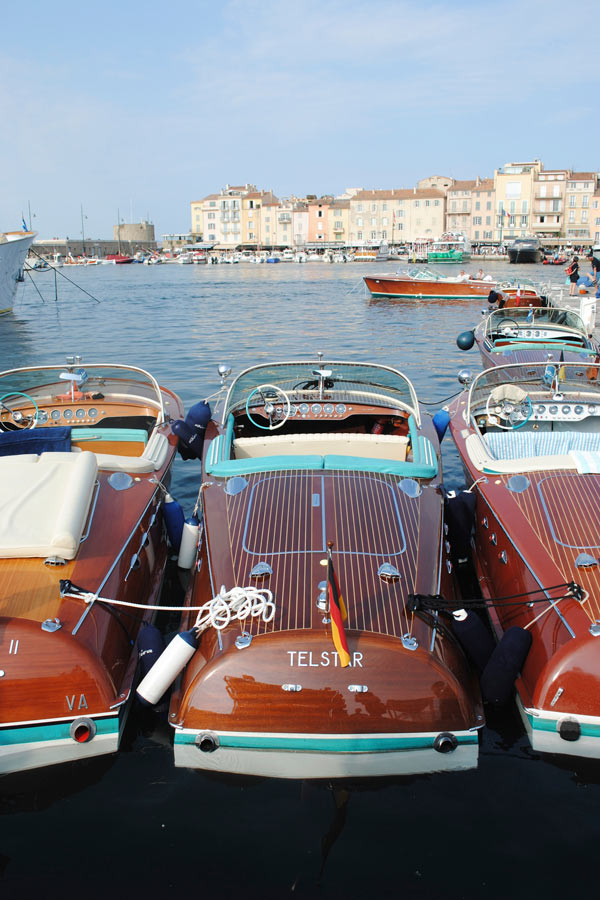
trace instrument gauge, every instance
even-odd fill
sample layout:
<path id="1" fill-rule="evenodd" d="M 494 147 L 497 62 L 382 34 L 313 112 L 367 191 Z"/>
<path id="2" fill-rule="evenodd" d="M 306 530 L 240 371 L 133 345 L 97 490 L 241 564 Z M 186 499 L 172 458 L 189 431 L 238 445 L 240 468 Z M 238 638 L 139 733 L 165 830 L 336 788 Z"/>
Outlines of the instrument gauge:
<path id="1" fill-rule="evenodd" d="M 588 405 L 588 414 L 593 416 L 596 412 L 596 405 L 591 403 L 589 404 Z"/>
<path id="2" fill-rule="evenodd" d="M 538 405 L 536 408 L 536 413 L 540 415 L 543 415 L 545 411 L 545 406 L 543 405 Z"/>
<path id="3" fill-rule="evenodd" d="M 553 405 L 549 407 L 549 413 L 552 415 L 556 415 L 558 412 L 558 407 L 555 405 Z"/>
<path id="4" fill-rule="evenodd" d="M 290 405 L 289 416 L 291 417 L 295 416 L 297 414 L 298 410 L 297 406 L 293 404 Z"/>
<path id="5" fill-rule="evenodd" d="M 95 408 L 91 408 L 88 410 L 88 414 L 89 418 L 96 418 L 98 415 L 98 410 Z"/>
<path id="6" fill-rule="evenodd" d="M 73 410 L 69 408 L 64 410 L 63 415 L 64 419 L 69 420 L 74 417 L 73 416 Z"/>
<path id="7" fill-rule="evenodd" d="M 574 413 L 577 415 L 582 415 L 584 411 L 584 407 L 582 405 L 578 405 L 574 407 Z"/>
<path id="8" fill-rule="evenodd" d="M 334 413 L 334 406 L 331 404 L 325 404 L 323 407 L 323 413 L 327 416 L 332 416 Z"/>
<path id="9" fill-rule="evenodd" d="M 56 421 L 60 419 L 61 415 L 60 410 L 52 410 L 50 416 L 52 420 Z"/>
<path id="10" fill-rule="evenodd" d="M 562 408 L 562 413 L 566 415 L 570 414 L 571 412 L 571 407 L 568 405 L 564 405 Z"/>
<path id="11" fill-rule="evenodd" d="M 76 418 L 81 419 L 85 418 L 86 413 L 84 409 L 82 408 L 78 408 L 75 413 Z"/>
<path id="12" fill-rule="evenodd" d="M 341 416 L 345 414 L 346 410 L 346 406 L 341 403 L 336 405 L 335 410 L 336 413 Z"/>
<path id="13" fill-rule="evenodd" d="M 301 403 L 299 407 L 299 411 L 302 416 L 306 416 L 309 412 L 309 408 L 308 404 L 304 403 Z"/>
<path id="14" fill-rule="evenodd" d="M 320 415 L 322 411 L 322 408 L 320 404 L 314 403 L 316 404 L 312 404 L 311 409 L 312 414 L 316 416 Z"/>
<path id="15" fill-rule="evenodd" d="M 46 423 L 48 420 L 48 413 L 44 410 L 40 410 L 38 414 L 37 419 L 38 423 Z"/>

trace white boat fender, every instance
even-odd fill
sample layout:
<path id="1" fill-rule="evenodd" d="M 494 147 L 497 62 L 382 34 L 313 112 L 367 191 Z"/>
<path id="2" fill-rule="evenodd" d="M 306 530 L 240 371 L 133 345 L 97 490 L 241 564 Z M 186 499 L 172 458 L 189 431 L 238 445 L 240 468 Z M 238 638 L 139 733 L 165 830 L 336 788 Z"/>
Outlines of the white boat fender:
<path id="1" fill-rule="evenodd" d="M 163 509 L 163 513 L 167 532 L 170 543 L 175 552 L 179 552 L 182 536 L 184 524 L 184 514 L 181 505 L 168 493 L 166 493 Z"/>
<path id="2" fill-rule="evenodd" d="M 185 569 L 190 569 L 194 564 L 196 557 L 198 544 L 199 528 L 199 520 L 197 515 L 193 515 L 185 520 L 182 533 L 178 561 L 178 567 Z"/>
<path id="3" fill-rule="evenodd" d="M 164 639 L 162 633 L 156 626 L 149 623 L 143 623 L 137 638 L 137 650 L 140 679 L 144 678 L 160 657 L 165 648 Z M 147 702 L 140 697 L 143 703 Z"/>
<path id="4" fill-rule="evenodd" d="M 198 645 L 195 628 L 178 634 L 174 637 L 138 686 L 137 695 L 149 704 L 154 705 L 160 700 L 195 653 Z"/>
<path id="5" fill-rule="evenodd" d="M 506 704 L 511 697 L 513 685 L 524 663 L 532 641 L 530 632 L 526 629 L 515 626 L 507 630 L 493 652 L 482 674 L 480 681 L 483 699 L 488 702 L 498 706 Z"/>

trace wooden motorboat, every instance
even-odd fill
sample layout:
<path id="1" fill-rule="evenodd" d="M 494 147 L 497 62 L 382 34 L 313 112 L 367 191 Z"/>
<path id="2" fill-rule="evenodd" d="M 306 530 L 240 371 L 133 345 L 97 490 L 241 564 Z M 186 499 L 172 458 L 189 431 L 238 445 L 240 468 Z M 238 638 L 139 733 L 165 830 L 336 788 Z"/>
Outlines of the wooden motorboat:
<path id="1" fill-rule="evenodd" d="M 521 664 L 516 683 L 517 700 L 533 749 L 545 752 L 600 758 L 600 400 L 599 367 L 581 363 L 532 363 L 489 368 L 483 371 L 450 407 L 450 426 L 467 475 L 476 492 L 475 562 L 483 596 L 492 603 L 491 618 L 498 638 L 509 645 L 503 659 L 510 660 L 513 640 L 525 649 L 530 635 L 531 645 Z M 486 699 L 494 700 L 494 685 Z"/>
<path id="2" fill-rule="evenodd" d="M 364 276 L 364 281 L 372 297 L 388 297 L 410 299 L 449 299 L 462 300 L 487 298 L 491 290 L 496 289 L 496 282 L 492 280 L 481 280 L 456 276 L 444 277 L 426 268 L 414 268 L 397 272 Z"/>
<path id="3" fill-rule="evenodd" d="M 476 344 L 485 367 L 515 363 L 572 361 L 590 364 L 600 360 L 600 349 L 596 340 L 590 336 L 581 316 L 571 309 L 548 306 L 520 306 L 492 310 L 472 332 L 472 340 Z M 466 332 L 459 339 L 459 346 L 463 345 Z"/>
<path id="4" fill-rule="evenodd" d="M 82 368 L 77 358 L 66 365 L 16 369 L 0 373 L 0 694 L 0 773 L 15 772 L 116 751 L 138 660 L 134 645 L 142 624 L 150 621 L 152 610 L 123 607 L 117 603 L 155 605 L 161 586 L 167 554 L 162 518 L 168 476 L 176 446 L 168 420 L 181 415 L 181 400 L 139 367 L 95 364 Z"/>
<path id="5" fill-rule="evenodd" d="M 198 646 L 174 688 L 170 708 L 176 766 L 266 776 L 309 778 L 392 775 L 474 767 L 478 757 L 478 731 L 484 722 L 478 692 L 457 640 L 437 615 L 418 616 L 409 608 L 412 593 L 454 595 L 445 535 L 439 445 L 430 417 L 422 417 L 412 384 L 399 371 L 383 366 L 341 362 L 297 362 L 258 365 L 239 374 L 228 391 L 221 414 L 209 423 L 204 446 L 201 537 L 186 602 L 190 609 L 182 626 L 198 634 Z M 248 605 L 227 624 L 227 603 Z"/>

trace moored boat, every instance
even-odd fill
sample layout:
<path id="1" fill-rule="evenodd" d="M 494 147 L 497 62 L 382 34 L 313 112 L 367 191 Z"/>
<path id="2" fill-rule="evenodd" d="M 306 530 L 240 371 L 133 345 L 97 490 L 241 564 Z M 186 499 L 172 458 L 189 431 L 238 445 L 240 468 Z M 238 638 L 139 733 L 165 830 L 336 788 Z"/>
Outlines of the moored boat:
<path id="1" fill-rule="evenodd" d="M 571 309 L 551 306 L 510 306 L 491 311 L 471 333 L 472 341 L 476 344 L 485 367 L 515 363 L 525 363 L 539 361 L 577 361 L 590 364 L 599 360 L 600 349 L 597 342 L 589 333 L 580 315 Z M 458 339 L 460 349 L 470 348 Z M 460 336 L 464 340 L 468 332 Z"/>
<path id="2" fill-rule="evenodd" d="M 229 389 L 220 415 L 209 423 L 206 433 L 200 503 L 203 517 L 182 626 L 189 631 L 180 648 L 189 660 L 172 693 L 169 720 L 174 729 L 175 765 L 194 768 L 289 778 L 366 777 L 468 768 L 477 765 L 478 729 L 484 724 L 478 690 L 456 638 L 436 614 L 415 614 L 410 607 L 412 594 L 455 595 L 444 528 L 439 443 L 430 418 L 422 415 L 412 384 L 402 373 L 384 366 L 318 360 L 258 365 L 239 374 Z M 174 676 L 170 666 L 171 643 L 165 653 L 164 682 L 160 659 L 138 690 L 148 699 L 157 700 Z"/>
<path id="3" fill-rule="evenodd" d="M 461 233 L 446 232 L 437 240 L 433 242 L 427 253 L 427 261 L 430 263 L 459 263 L 471 258 L 471 244 L 465 234 Z"/>
<path id="4" fill-rule="evenodd" d="M 29 367 L 0 373 L 0 472 L 2 520 L 0 531 L 0 773 L 10 773 L 113 752 L 118 748 L 136 668 L 135 641 L 144 623 L 148 623 L 160 591 L 167 555 L 162 523 L 165 493 L 176 442 L 168 421 L 182 413 L 180 400 L 141 368 L 97 363 L 83 368 L 76 358 L 64 366 Z"/>
<path id="5" fill-rule="evenodd" d="M 488 368 L 474 379 L 469 390 L 450 404 L 451 431 L 476 498 L 474 557 L 482 593 L 490 605 L 491 619 L 502 649 L 496 661 L 504 660 L 508 671 L 497 665 L 488 685 L 481 681 L 485 699 L 495 703 L 507 699 L 510 668 L 515 667 L 517 703 L 534 750 L 600 759 L 600 540 L 600 390 L 598 365 L 554 361 Z"/>
<path id="6" fill-rule="evenodd" d="M 401 299 L 451 299 L 462 300 L 487 298 L 491 290 L 496 289 L 496 282 L 491 279 L 477 279 L 462 275 L 445 277 L 429 269 L 420 267 L 396 272 L 364 276 L 366 286 L 373 297 L 389 297 Z"/>
<path id="7" fill-rule="evenodd" d="M 516 238 L 507 248 L 509 262 L 513 264 L 520 263 L 539 263 L 543 257 L 543 251 L 539 239 L 534 236 L 526 236 L 528 237 Z"/>
<path id="8" fill-rule="evenodd" d="M 27 254 L 36 233 L 28 230 L 19 232 L 12 232 L 0 233 L 0 315 L 7 313 L 12 310 L 18 282 L 23 280 L 23 273 Z"/>

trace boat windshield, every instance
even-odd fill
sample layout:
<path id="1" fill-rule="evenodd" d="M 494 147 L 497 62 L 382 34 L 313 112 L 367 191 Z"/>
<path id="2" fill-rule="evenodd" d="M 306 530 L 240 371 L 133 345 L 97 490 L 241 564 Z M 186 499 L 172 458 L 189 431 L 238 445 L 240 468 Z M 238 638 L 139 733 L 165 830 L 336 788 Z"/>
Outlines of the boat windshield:
<path id="1" fill-rule="evenodd" d="M 595 365 L 582 366 L 581 363 L 562 363 L 542 362 L 538 363 L 500 366 L 488 369 L 476 376 L 470 388 L 467 415 L 469 420 L 485 408 L 491 393 L 497 388 L 504 385 L 517 385 L 533 401 L 553 401 L 558 404 L 581 401 L 598 404 L 597 412 L 600 413 L 600 383 L 599 379 L 600 367 Z"/>
<path id="2" fill-rule="evenodd" d="M 488 316 L 486 323 L 486 334 L 492 334 L 501 331 L 510 336 L 512 326 L 531 328 L 542 325 L 552 325 L 574 330 L 584 335 L 586 334 L 585 326 L 580 316 L 572 310 L 553 307 L 529 307 L 513 307 L 495 310 Z"/>
<path id="3" fill-rule="evenodd" d="M 317 399 L 326 399 L 334 402 L 355 403 L 390 406 L 413 413 L 416 421 L 420 425 L 418 401 L 412 384 L 403 374 L 389 367 L 348 362 L 300 362 L 275 363 L 253 367 L 241 373 L 231 385 L 225 402 L 224 422 L 230 414 L 243 408 L 254 390 L 260 385 L 272 385 L 285 391 L 292 402 L 313 401 Z M 259 394 L 255 394 L 250 404 L 263 402 Z M 320 375 L 319 369 L 330 374 Z"/>
<path id="4" fill-rule="evenodd" d="M 61 366 L 44 366 L 11 370 L 0 373 L 0 399 L 15 392 L 29 394 L 39 404 L 45 401 L 50 403 L 57 393 L 65 394 L 73 390 L 83 391 L 87 393 L 117 396 L 125 399 L 132 397 L 153 405 L 159 412 L 158 422 L 164 421 L 165 415 L 161 390 L 155 379 L 147 372 L 136 367 L 101 364 L 81 365 L 68 364 Z"/>

